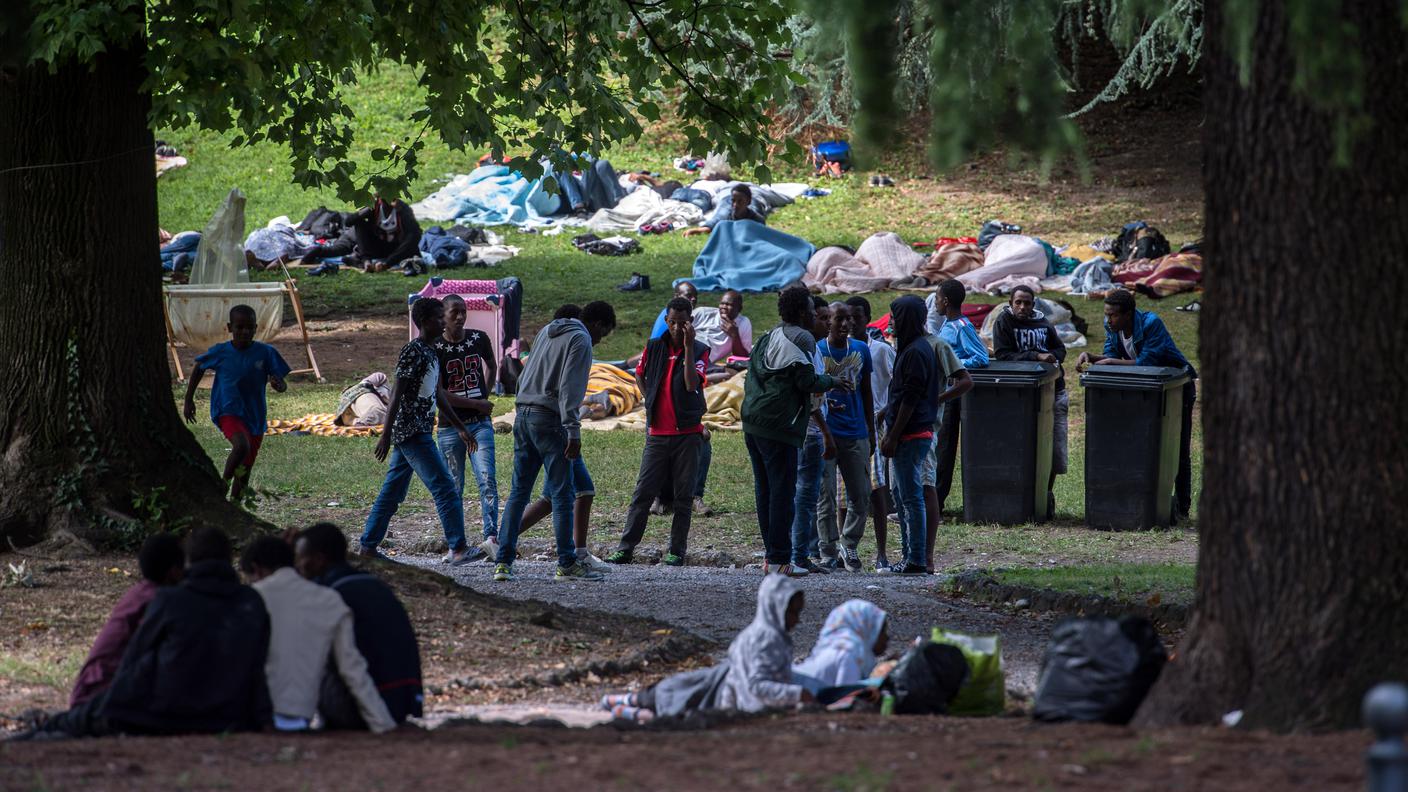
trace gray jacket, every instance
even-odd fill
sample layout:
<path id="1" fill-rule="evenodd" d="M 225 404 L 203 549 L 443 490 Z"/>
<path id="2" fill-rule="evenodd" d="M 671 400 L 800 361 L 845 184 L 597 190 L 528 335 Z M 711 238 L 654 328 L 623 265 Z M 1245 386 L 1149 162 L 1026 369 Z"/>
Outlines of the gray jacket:
<path id="1" fill-rule="evenodd" d="M 569 439 L 577 439 L 580 435 L 579 408 L 585 395 L 592 362 L 592 340 L 584 324 L 577 319 L 556 319 L 542 329 L 534 340 L 527 363 L 519 378 L 516 404 L 544 408 L 556 412 Z"/>

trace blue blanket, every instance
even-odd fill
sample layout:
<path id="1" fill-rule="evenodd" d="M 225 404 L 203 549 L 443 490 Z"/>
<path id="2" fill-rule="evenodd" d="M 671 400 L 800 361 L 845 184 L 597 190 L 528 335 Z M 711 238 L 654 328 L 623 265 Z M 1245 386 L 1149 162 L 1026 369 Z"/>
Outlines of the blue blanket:
<path id="1" fill-rule="evenodd" d="M 730 289 L 746 292 L 772 291 L 801 278 L 806 270 L 806 264 L 815 251 L 814 246 L 807 241 L 753 221 L 721 221 L 712 231 L 707 243 L 696 259 L 690 280 L 700 292 Z"/>
<path id="2" fill-rule="evenodd" d="M 541 179 L 530 180 L 502 165 L 485 165 L 468 174 L 455 177 L 451 182 L 412 207 L 418 220 L 455 221 L 461 224 L 486 226 L 509 224 L 524 227 L 552 225 L 555 221 L 551 216 L 560 212 L 561 198 L 545 190 Z"/>

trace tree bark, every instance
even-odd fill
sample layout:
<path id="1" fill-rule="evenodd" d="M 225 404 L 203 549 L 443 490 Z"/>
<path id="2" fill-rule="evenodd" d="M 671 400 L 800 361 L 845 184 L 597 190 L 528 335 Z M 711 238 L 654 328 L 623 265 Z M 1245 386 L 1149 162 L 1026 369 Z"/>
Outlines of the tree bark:
<path id="1" fill-rule="evenodd" d="M 64 65 L 51 73 L 47 67 L 8 63 L 0 74 L 0 335 L 0 355 L 6 374 L 0 382 L 0 545 L 33 543 L 63 530 L 95 545 L 141 534 L 143 514 L 134 509 L 133 499 L 156 491 L 166 528 L 179 518 L 210 519 L 238 533 L 253 526 L 253 517 L 224 501 L 222 484 L 209 459 L 177 415 L 164 356 L 153 142 L 148 125 L 149 97 L 142 92 L 144 44 L 139 38 L 124 48 L 112 48 L 86 65 Z"/>
<path id="2" fill-rule="evenodd" d="M 1367 78 L 1366 105 L 1374 125 L 1354 142 L 1351 164 L 1335 166 L 1335 121 L 1292 92 L 1294 64 L 1283 1 L 1260 3 L 1250 80 L 1245 86 L 1225 44 L 1221 3 L 1208 4 L 1204 149 L 1207 265 L 1201 335 L 1205 459 L 1197 592 L 1193 618 L 1177 659 L 1169 666 L 1139 714 L 1144 725 L 1212 722 L 1231 710 L 1243 710 L 1242 725 L 1289 732 L 1357 727 L 1362 696 L 1375 682 L 1408 676 L 1408 468 L 1408 367 L 1398 358 L 1408 346 L 1408 328 L 1400 318 L 1408 277 L 1408 153 L 1402 137 L 1408 126 L 1408 41 L 1394 0 L 1344 0 L 1341 17 L 1357 25 Z"/>

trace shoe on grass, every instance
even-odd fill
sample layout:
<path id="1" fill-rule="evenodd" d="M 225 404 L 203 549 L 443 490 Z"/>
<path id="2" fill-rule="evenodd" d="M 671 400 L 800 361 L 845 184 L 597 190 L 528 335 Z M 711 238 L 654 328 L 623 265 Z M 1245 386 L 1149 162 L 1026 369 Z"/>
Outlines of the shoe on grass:
<path id="1" fill-rule="evenodd" d="M 589 552 L 577 557 L 577 561 L 591 570 L 600 573 L 607 573 L 612 571 L 612 567 L 600 558 Z"/>
<path id="2" fill-rule="evenodd" d="M 671 507 L 666 504 L 662 499 L 656 497 L 649 510 L 650 514 L 660 516 L 667 514 L 671 511 Z"/>
<path id="3" fill-rule="evenodd" d="M 663 562 L 666 566 L 681 567 L 685 565 L 685 560 L 682 556 L 671 553 L 664 555 Z"/>
<path id="4" fill-rule="evenodd" d="M 626 550 L 618 549 L 606 557 L 605 561 L 609 564 L 615 564 L 619 565 L 632 563 L 633 557 L 633 552 Z"/>
<path id="5" fill-rule="evenodd" d="M 503 563 L 497 563 L 493 573 L 493 581 L 505 582 L 514 580 L 514 575 L 511 564 Z"/>
<path id="6" fill-rule="evenodd" d="M 592 570 L 578 560 L 570 566 L 558 566 L 555 573 L 554 580 L 559 582 L 568 581 L 584 581 L 599 582 L 605 580 L 605 576 L 598 572 Z"/>
<path id="7" fill-rule="evenodd" d="M 705 517 L 712 516 L 713 513 L 711 508 L 707 505 L 702 497 L 695 497 L 693 503 L 693 510 L 694 514 Z"/>

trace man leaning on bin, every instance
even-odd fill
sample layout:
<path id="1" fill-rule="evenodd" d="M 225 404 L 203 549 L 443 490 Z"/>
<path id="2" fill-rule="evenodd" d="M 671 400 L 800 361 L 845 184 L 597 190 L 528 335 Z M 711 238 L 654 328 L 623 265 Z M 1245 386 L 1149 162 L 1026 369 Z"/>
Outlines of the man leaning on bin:
<path id="1" fill-rule="evenodd" d="M 1164 367 L 1187 370 L 1192 376 L 1184 387 L 1178 469 L 1175 484 L 1175 499 L 1178 519 L 1186 519 L 1191 509 L 1191 443 L 1194 403 L 1196 396 L 1196 372 L 1174 342 L 1161 319 L 1154 313 L 1137 309 L 1133 294 L 1124 290 L 1115 290 L 1106 297 L 1104 304 L 1106 338 L 1103 355 L 1082 352 L 1077 367 L 1080 372 L 1090 365 L 1112 365 Z"/>

